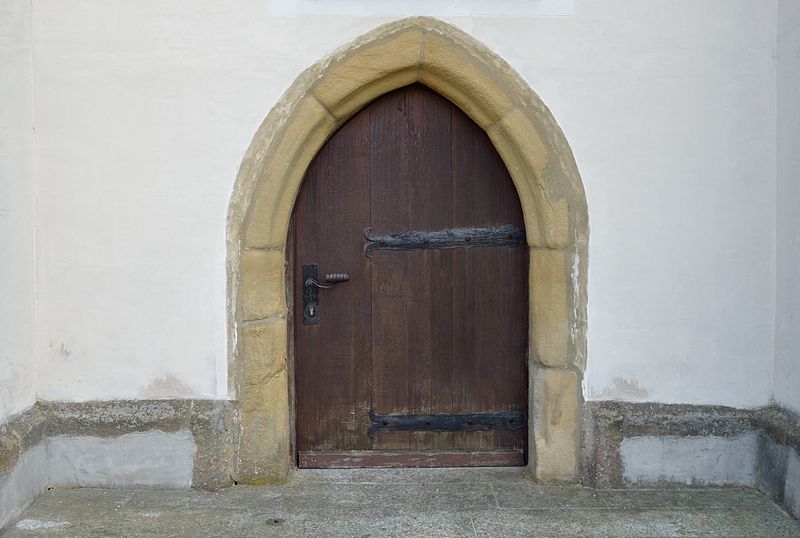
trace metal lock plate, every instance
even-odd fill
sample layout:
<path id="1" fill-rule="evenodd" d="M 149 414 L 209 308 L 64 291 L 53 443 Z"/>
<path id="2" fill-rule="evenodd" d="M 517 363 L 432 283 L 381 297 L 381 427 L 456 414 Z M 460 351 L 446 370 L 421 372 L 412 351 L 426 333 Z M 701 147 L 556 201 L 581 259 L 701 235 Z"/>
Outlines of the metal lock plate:
<path id="1" fill-rule="evenodd" d="M 319 293 L 320 287 L 305 285 L 311 279 L 316 282 L 318 275 L 318 268 L 317 264 L 307 264 L 302 266 L 303 298 L 303 325 L 320 325 L 319 306 Z"/>

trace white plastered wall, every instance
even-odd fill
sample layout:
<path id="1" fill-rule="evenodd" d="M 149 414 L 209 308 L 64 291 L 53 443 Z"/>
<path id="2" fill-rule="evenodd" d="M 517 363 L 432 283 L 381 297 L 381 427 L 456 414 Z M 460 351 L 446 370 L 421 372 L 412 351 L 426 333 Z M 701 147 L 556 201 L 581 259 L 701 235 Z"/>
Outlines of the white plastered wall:
<path id="1" fill-rule="evenodd" d="M 34 302 L 34 204 L 33 165 L 34 159 L 31 44 L 31 13 L 29 0 L 5 0 L 0 3 L 0 424 L 7 417 L 32 405 L 35 399 L 36 370 L 34 360 L 33 308 Z"/>
<path id="2" fill-rule="evenodd" d="M 241 157 L 258 125 L 281 94 L 302 70 L 340 45 L 390 18 L 345 16 L 275 16 L 266 1 L 239 1 L 235 8 L 213 0 L 34 1 L 39 219 L 37 316 L 41 398 L 63 400 L 157 397 L 226 397 L 225 217 L 228 199 Z M 774 59 L 777 0 L 577 0 L 574 17 L 448 18 L 507 59 L 549 105 L 572 147 L 586 187 L 590 218 L 588 369 L 584 388 L 588 399 L 620 399 L 757 406 L 769 401 L 775 341 L 776 66 Z"/>
<path id="3" fill-rule="evenodd" d="M 776 357 L 774 373 L 774 397 L 777 402 L 800 413 L 800 3 L 795 0 L 780 0 L 778 16 L 777 121 L 778 136 L 777 145 L 777 274 Z"/>

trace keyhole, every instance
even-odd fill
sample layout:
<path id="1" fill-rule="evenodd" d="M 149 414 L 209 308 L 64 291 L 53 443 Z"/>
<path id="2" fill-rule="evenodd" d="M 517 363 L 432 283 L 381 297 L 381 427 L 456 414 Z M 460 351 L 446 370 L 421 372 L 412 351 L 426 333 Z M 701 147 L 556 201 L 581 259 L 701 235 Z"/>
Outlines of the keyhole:
<path id="1" fill-rule="evenodd" d="M 309 306 L 308 311 L 309 318 L 310 317 L 314 317 L 315 313 L 315 309 L 313 306 Z"/>

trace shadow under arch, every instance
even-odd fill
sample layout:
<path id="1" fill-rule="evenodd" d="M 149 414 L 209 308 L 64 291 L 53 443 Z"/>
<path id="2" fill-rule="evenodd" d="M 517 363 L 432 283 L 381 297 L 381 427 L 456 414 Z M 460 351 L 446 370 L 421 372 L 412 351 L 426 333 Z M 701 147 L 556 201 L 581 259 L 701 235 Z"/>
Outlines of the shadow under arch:
<path id="1" fill-rule="evenodd" d="M 285 274 L 287 233 L 294 202 L 307 167 L 318 150 L 340 125 L 377 96 L 417 81 L 451 100 L 487 132 L 513 179 L 523 210 L 530 252 L 529 461 L 534 477 L 543 480 L 577 481 L 582 379 L 586 363 L 586 310 L 588 215 L 583 186 L 569 145 L 545 104 L 506 62 L 463 31 L 436 19 L 417 17 L 382 25 L 349 43 L 304 71 L 274 106 L 254 136 L 242 162 L 230 200 L 227 225 L 229 391 L 237 402 L 238 427 L 231 457 L 235 480 L 252 484 L 281 481 L 293 467 L 289 329 L 289 300 Z"/>

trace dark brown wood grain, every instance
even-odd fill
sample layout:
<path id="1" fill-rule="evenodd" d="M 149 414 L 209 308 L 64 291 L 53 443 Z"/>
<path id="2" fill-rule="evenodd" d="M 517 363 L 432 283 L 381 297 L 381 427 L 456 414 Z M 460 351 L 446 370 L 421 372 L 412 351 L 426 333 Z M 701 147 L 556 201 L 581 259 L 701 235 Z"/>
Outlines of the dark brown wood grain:
<path id="1" fill-rule="evenodd" d="M 364 230 L 371 229 L 375 236 L 469 228 L 482 229 L 511 226 L 524 230 L 521 207 L 512 180 L 487 135 L 452 103 L 422 86 L 413 85 L 388 94 L 371 103 L 338 130 L 317 155 L 308 170 L 296 204 L 293 224 L 294 326 L 298 465 L 310 466 L 306 456 L 367 451 L 356 466 L 391 465 L 392 457 L 410 466 L 419 453 L 426 461 L 444 463 L 478 461 L 482 457 L 440 456 L 435 454 L 489 454 L 513 452 L 522 464 L 527 439 L 526 427 L 515 431 L 379 431 L 369 438 L 370 411 L 377 415 L 453 414 L 527 411 L 527 247 L 519 243 L 471 248 L 376 250 L 366 257 Z M 350 281 L 319 291 L 319 325 L 302 325 L 302 264 L 318 264 L 320 273 L 349 272 Z M 330 457 L 327 466 L 347 466 L 342 458 Z"/>
<path id="2" fill-rule="evenodd" d="M 449 336 L 451 317 L 450 275 L 451 255 L 446 251 L 413 251 L 400 254 L 393 252 L 375 252 L 371 258 L 373 270 L 373 411 L 378 414 L 411 414 L 454 411 L 447 376 L 453 367 L 452 342 Z M 451 106 L 446 100 L 417 88 L 385 95 L 370 106 L 374 151 L 372 155 L 372 227 L 375 232 L 409 230 L 438 230 L 450 227 L 449 201 L 451 194 L 450 172 Z M 427 450 L 446 434 L 397 432 L 382 434 L 374 439 L 374 448 Z"/>
<path id="3" fill-rule="evenodd" d="M 524 245 L 516 248 L 474 249 L 467 251 L 453 251 L 453 330 L 454 354 L 462 358 L 461 372 L 457 381 L 459 401 L 475 401 L 476 407 L 492 406 L 495 411 L 527 409 L 527 382 L 527 374 L 528 278 L 528 250 Z M 453 226 L 487 226 L 514 225 L 524 228 L 524 220 L 518 196 L 509 173 L 485 132 L 454 106 L 452 112 L 453 128 L 452 151 L 452 210 Z M 489 432 L 483 441 L 499 447 L 526 448 L 527 432 Z M 482 380 L 477 385 L 471 380 Z"/>
<path id="4" fill-rule="evenodd" d="M 371 263 L 358 254 L 363 247 L 362 230 L 370 224 L 369 167 L 370 144 L 363 132 L 369 128 L 368 116 L 359 115 L 343 126 L 321 150 L 308 170 L 296 204 L 294 226 L 295 237 L 294 290 L 294 322 L 296 365 L 297 447 L 369 449 L 371 444 L 366 432 L 368 419 L 361 426 L 356 421 L 370 410 L 371 314 L 370 279 Z M 320 291 L 319 326 L 302 325 L 302 263 L 317 263 L 321 273 L 349 272 L 352 281 Z"/>

